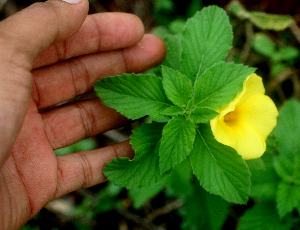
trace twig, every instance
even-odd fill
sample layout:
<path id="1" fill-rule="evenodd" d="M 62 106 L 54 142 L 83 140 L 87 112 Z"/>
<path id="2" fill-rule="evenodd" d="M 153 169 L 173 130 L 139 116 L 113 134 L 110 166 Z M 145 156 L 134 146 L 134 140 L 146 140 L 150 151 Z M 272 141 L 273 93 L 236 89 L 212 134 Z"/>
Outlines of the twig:
<path id="1" fill-rule="evenodd" d="M 293 83 L 294 93 L 294 97 L 299 100 L 300 98 L 300 83 L 298 75 L 295 70 L 294 72 L 291 76 L 291 79 Z"/>
<path id="2" fill-rule="evenodd" d="M 297 22 L 293 21 L 290 26 L 290 29 L 299 43 L 300 43 L 300 29 L 296 23 Z"/>
<path id="3" fill-rule="evenodd" d="M 116 142 L 122 142 L 126 141 L 130 139 L 129 136 L 128 136 L 124 134 L 119 132 L 120 131 L 115 130 L 112 130 L 108 131 L 102 134 L 105 136 Z"/>
<path id="4" fill-rule="evenodd" d="M 241 63 L 245 63 L 247 60 L 249 56 L 251 50 L 251 46 L 253 38 L 253 25 L 250 21 L 246 21 L 245 24 L 245 31 L 246 39 L 245 43 L 241 52 L 240 59 L 241 57 Z"/>
<path id="5" fill-rule="evenodd" d="M 277 77 L 270 80 L 266 87 L 266 91 L 269 93 L 274 91 L 274 89 L 276 89 L 278 85 L 279 85 L 286 80 L 293 74 L 294 74 L 294 72 L 291 68 L 287 68 L 287 69 L 283 71 L 276 76 Z"/>
<path id="6" fill-rule="evenodd" d="M 117 212 L 126 218 L 133 221 L 139 225 L 146 229 L 153 230 L 165 230 L 165 228 L 158 226 L 155 225 L 148 220 L 143 218 L 136 214 L 132 213 L 128 211 L 123 211 L 125 210 L 118 209 Z"/>
<path id="7" fill-rule="evenodd" d="M 183 206 L 183 201 L 179 200 L 174 200 L 176 201 L 167 204 L 161 208 L 159 209 L 157 209 L 148 215 L 146 218 L 149 221 L 151 221 L 158 217 L 158 216 L 166 214 L 179 208 Z"/>
<path id="8" fill-rule="evenodd" d="M 0 0 L 0 10 L 2 10 L 3 6 L 6 4 L 7 0 Z"/>

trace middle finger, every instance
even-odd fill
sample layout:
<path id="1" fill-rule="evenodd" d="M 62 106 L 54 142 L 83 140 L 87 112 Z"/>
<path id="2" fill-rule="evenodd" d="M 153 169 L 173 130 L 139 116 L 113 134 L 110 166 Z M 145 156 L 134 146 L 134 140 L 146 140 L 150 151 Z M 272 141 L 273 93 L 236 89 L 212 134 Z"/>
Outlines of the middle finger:
<path id="1" fill-rule="evenodd" d="M 140 72 L 158 64 L 164 58 L 165 52 L 165 46 L 161 39 L 153 35 L 144 35 L 144 38 L 136 45 L 125 49 L 88 55 L 75 58 L 50 66 L 45 67 L 38 69 L 32 71 L 34 81 L 34 85 L 32 93 L 33 98 L 39 109 L 46 108 L 71 99 L 92 89 L 92 84 L 103 77 L 126 73 L 124 72 Z"/>

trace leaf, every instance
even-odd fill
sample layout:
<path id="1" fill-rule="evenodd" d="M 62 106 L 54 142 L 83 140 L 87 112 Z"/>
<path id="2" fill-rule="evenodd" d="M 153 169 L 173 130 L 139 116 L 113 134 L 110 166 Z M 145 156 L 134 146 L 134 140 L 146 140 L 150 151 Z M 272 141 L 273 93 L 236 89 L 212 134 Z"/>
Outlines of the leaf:
<path id="1" fill-rule="evenodd" d="M 238 227 L 238 230 L 264 230 L 268 229 L 277 230 L 290 230 L 292 226 L 292 222 L 290 221 L 286 223 L 281 222 L 278 215 L 276 211 L 275 204 L 272 202 L 263 202 L 259 204 L 255 204 L 254 207 L 247 210 L 246 211 L 240 219 L 240 223 Z"/>
<path id="2" fill-rule="evenodd" d="M 295 100 L 289 100 L 283 105 L 279 111 L 279 113 L 277 125 L 274 130 L 274 135 L 276 136 L 278 147 L 279 154 L 284 156 L 288 158 L 292 161 L 294 160 L 294 157 L 300 153 L 300 144 L 299 140 L 300 132 L 300 124 L 299 120 L 300 114 L 300 103 Z"/>
<path id="3" fill-rule="evenodd" d="M 282 218 L 299 206 L 300 202 L 300 185 L 292 184 L 293 183 L 280 182 L 278 186 L 276 197 L 276 201 L 277 205 L 276 207 L 278 211 L 280 218 Z"/>
<path id="4" fill-rule="evenodd" d="M 194 184 L 194 191 L 193 195 L 185 199 L 185 213 L 182 215 L 183 221 L 182 225 L 183 229 L 198 229 L 213 230 L 217 230 L 221 229 L 227 217 L 228 213 L 229 204 L 219 196 L 212 195 L 208 193 L 197 184 Z"/>
<path id="5" fill-rule="evenodd" d="M 155 117 L 159 117 L 161 112 L 173 104 L 167 99 L 162 86 L 162 81 L 160 78 L 150 75 L 146 75 L 124 74 L 123 76 L 119 76 L 104 78 L 96 83 L 95 82 L 94 86 L 97 96 L 101 98 L 104 104 L 114 108 L 119 112 L 131 119 L 137 119 L 142 117 L 148 115 Z"/>
<path id="6" fill-rule="evenodd" d="M 207 70 L 197 81 L 195 84 L 194 99 L 194 105 L 197 107 L 202 107 L 212 109 L 220 109 L 223 105 L 227 104 L 235 98 L 238 93 L 242 91 L 244 82 L 247 77 L 254 72 L 255 68 L 250 68 L 242 65 L 231 63 L 220 62 Z"/>
<path id="7" fill-rule="evenodd" d="M 272 58 L 272 56 L 276 51 L 276 45 L 266 34 L 262 33 L 259 33 L 255 34 L 252 45 L 255 51 L 258 52 L 258 53 Z"/>
<path id="8" fill-rule="evenodd" d="M 228 201 L 243 204 L 247 202 L 250 191 L 250 172 L 245 162 L 242 158 L 235 150 L 216 141 L 214 138 L 209 125 L 205 124 L 200 124 L 196 131 L 196 136 L 193 149 L 190 154 L 190 159 L 194 174 L 196 175 L 204 189 L 209 192 L 221 196 Z"/>
<path id="9" fill-rule="evenodd" d="M 271 165 L 269 165 L 263 170 L 252 170 L 250 167 L 251 171 L 251 181 L 252 183 L 250 196 L 256 199 L 265 200 L 275 200 L 278 183 L 279 183 L 280 179 L 277 175 L 274 169 Z"/>
<path id="10" fill-rule="evenodd" d="M 192 195 L 193 191 L 193 178 L 192 169 L 189 161 L 186 159 L 180 163 L 175 166 L 172 170 L 171 176 L 169 177 L 168 178 L 167 183 L 169 192 L 170 194 L 170 191 L 176 195 L 179 198 L 185 199 L 186 197 Z"/>
<path id="11" fill-rule="evenodd" d="M 199 123 L 204 123 L 212 119 L 218 115 L 219 113 L 213 110 L 205 108 L 200 108 L 198 107 L 193 109 L 190 114 L 190 119 L 192 119 L 196 124 Z"/>
<path id="12" fill-rule="evenodd" d="M 293 182 L 294 176 L 294 166 L 292 161 L 285 157 L 281 156 L 275 156 L 273 162 L 274 168 L 276 171 L 276 172 L 281 178 L 282 179 L 288 182 Z"/>
<path id="13" fill-rule="evenodd" d="M 184 160 L 190 152 L 192 148 L 195 137 L 195 125 L 191 120 L 181 116 L 175 116 L 170 120 L 164 128 L 163 131 L 160 149 L 159 152 L 159 158 L 160 172 L 163 173 L 174 167 L 177 164 Z"/>
<path id="14" fill-rule="evenodd" d="M 232 28 L 229 22 L 229 20 L 224 10 L 216 6 L 209 6 L 194 15 L 195 16 L 188 20 L 183 31 L 181 41 L 182 39 L 182 58 L 181 62 L 182 66 L 181 72 L 194 82 L 198 76 L 202 75 L 206 69 L 218 62 L 223 61 L 231 48 L 232 41 L 233 37 Z"/>
<path id="15" fill-rule="evenodd" d="M 178 35 L 169 35 L 163 38 L 167 48 L 167 53 L 162 65 L 169 67 L 175 70 L 180 70 L 181 68 L 181 58 L 182 52 L 181 41 L 181 37 Z"/>
<path id="16" fill-rule="evenodd" d="M 179 72 L 164 66 L 162 68 L 163 77 L 163 81 L 162 81 L 165 92 L 170 101 L 171 101 L 176 105 L 180 107 L 185 107 L 190 99 L 191 99 L 193 93 L 192 86 L 190 80 Z"/>
<path id="17" fill-rule="evenodd" d="M 286 46 L 279 49 L 280 58 L 283 60 L 288 60 L 286 61 L 296 59 L 299 55 L 299 51 L 296 47 L 290 46 Z"/>
<path id="18" fill-rule="evenodd" d="M 164 179 L 169 173 L 160 174 L 159 161 L 159 151 L 160 141 L 164 124 L 154 122 L 150 124 L 144 124 L 140 127 L 134 130 L 131 142 L 132 145 L 135 150 L 135 158 L 131 160 L 127 158 L 114 158 L 111 162 L 107 163 L 103 171 L 106 177 L 115 184 L 124 187 L 128 189 L 134 189 L 141 188 L 150 187 L 158 183 Z"/>
<path id="19" fill-rule="evenodd" d="M 173 106 L 169 107 L 163 111 L 162 110 L 161 115 L 167 116 L 171 116 L 180 115 L 184 114 L 185 110 L 183 108 L 176 106 Z"/>
<path id="20" fill-rule="evenodd" d="M 285 15 L 280 15 L 272 14 L 261 12 L 251 11 L 253 12 L 249 12 L 250 20 L 253 24 L 262 29 L 268 30 L 272 30 L 279 31 L 287 29 L 291 24 L 293 22 L 293 18 L 291 16 Z"/>
<path id="21" fill-rule="evenodd" d="M 130 198 L 133 203 L 133 207 L 136 209 L 139 209 L 148 201 L 162 191 L 165 186 L 165 182 L 163 181 L 157 184 L 152 187 L 140 189 L 132 189 L 128 191 L 128 194 Z"/>

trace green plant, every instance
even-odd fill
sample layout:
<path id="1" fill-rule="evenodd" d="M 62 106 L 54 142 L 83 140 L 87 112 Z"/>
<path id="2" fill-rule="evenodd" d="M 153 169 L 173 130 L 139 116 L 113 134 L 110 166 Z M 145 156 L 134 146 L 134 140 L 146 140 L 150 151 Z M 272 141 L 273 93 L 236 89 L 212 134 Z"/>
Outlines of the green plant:
<path id="1" fill-rule="evenodd" d="M 300 147 L 298 137 L 300 133 L 300 125 L 299 121 L 300 111 L 300 103 L 295 100 L 289 100 L 281 107 L 278 119 L 278 125 L 274 130 L 272 135 L 276 141 L 271 141 L 274 143 L 269 143 L 269 149 L 266 154 L 262 157 L 263 163 L 262 167 L 251 166 L 252 180 L 251 196 L 257 202 L 252 208 L 247 210 L 241 219 L 239 229 L 299 229 L 300 197 L 300 187 L 299 178 L 300 172 L 299 161 Z"/>
<path id="2" fill-rule="evenodd" d="M 216 117 L 219 109 L 234 100 L 237 95 L 243 90 L 245 80 L 256 69 L 232 63 L 225 63 L 224 60 L 230 50 L 232 41 L 232 29 L 227 15 L 223 10 L 215 6 L 210 6 L 197 13 L 187 21 L 181 34 L 169 37 L 167 44 L 172 51 L 163 64 L 160 76 L 127 74 L 103 79 L 94 85 L 96 93 L 105 103 L 131 119 L 137 119 L 149 115 L 152 119 L 151 123 L 145 124 L 133 131 L 131 143 L 136 153 L 133 161 L 126 158 L 116 158 L 106 165 L 103 171 L 109 180 L 120 186 L 124 186 L 130 189 L 150 187 L 169 177 L 174 168 L 188 157 L 194 173 L 199 180 L 202 187 L 209 192 L 221 196 L 228 201 L 238 203 L 246 203 L 249 197 L 250 189 L 250 172 L 245 161 L 235 150 L 216 141 L 207 122 Z M 163 117 L 165 122 L 161 122 Z"/>
<path id="3" fill-rule="evenodd" d="M 271 73 L 274 77 L 275 76 L 281 72 L 289 67 L 294 65 L 296 61 L 296 60 L 299 56 L 299 51 L 296 47 L 292 46 L 283 46 L 279 48 L 276 45 L 266 34 L 262 33 L 257 33 L 254 37 L 252 46 L 256 52 L 270 59 Z"/>

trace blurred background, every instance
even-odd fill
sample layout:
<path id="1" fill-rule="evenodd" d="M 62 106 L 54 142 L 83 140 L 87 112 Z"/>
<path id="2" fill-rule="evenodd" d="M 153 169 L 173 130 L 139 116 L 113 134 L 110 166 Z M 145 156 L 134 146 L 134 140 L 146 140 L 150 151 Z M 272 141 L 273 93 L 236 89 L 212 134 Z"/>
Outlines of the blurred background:
<path id="1" fill-rule="evenodd" d="M 232 10 L 230 3 L 237 1 L 221 0 L 101 0 L 90 0 L 90 14 L 108 11 L 121 11 L 135 14 L 141 18 L 148 33 L 155 33 L 162 37 L 166 34 L 173 34 L 180 33 L 186 19 L 205 6 L 215 4 L 226 10 L 230 18 L 234 33 L 234 40 L 233 47 L 226 61 L 233 61 L 258 68 L 257 73 L 263 77 L 267 93 L 279 107 L 288 99 L 293 97 L 300 100 L 299 62 L 300 26 L 300 0 L 243 0 L 239 1 L 247 11 L 257 11 L 290 16 L 294 21 L 286 28 L 278 31 L 262 29 Z M 74 192 L 50 203 L 22 229 L 29 230 L 84 229 L 118 229 L 122 230 L 133 229 L 200 229 L 198 225 L 194 223 L 188 212 L 196 213 L 195 218 L 200 214 L 195 207 L 185 205 L 184 198 L 176 186 L 172 185 L 163 188 L 159 187 L 141 192 L 127 190 L 107 182 L 100 185 Z M 114 130 L 82 141 L 69 147 L 55 151 L 57 155 L 92 149 L 128 139 L 133 128 L 137 127 L 140 121 L 136 121 L 118 130 Z M 216 229 L 235 229 L 241 216 L 252 204 L 250 200 L 248 205 L 235 205 L 227 204 L 227 210 L 226 215 L 220 215 L 221 220 Z M 0 0 L 0 16 L 2 20 L 12 14 L 37 1 L 31 0 Z"/>

